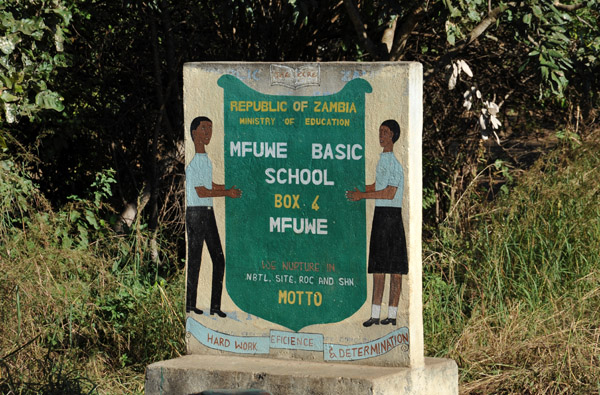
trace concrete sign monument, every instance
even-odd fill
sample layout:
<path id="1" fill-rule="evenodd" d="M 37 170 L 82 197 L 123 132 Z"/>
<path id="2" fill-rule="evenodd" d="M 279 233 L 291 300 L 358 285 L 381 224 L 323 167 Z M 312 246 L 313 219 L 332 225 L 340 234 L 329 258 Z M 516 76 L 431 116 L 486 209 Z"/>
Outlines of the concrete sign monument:
<path id="1" fill-rule="evenodd" d="M 188 249 L 186 279 L 186 324 L 188 353 L 192 356 L 261 357 L 260 361 L 314 362 L 326 370 L 338 362 L 350 365 L 409 368 L 405 371 L 427 371 L 423 350 L 421 275 L 421 187 L 422 71 L 419 63 L 284 63 L 191 63 L 184 65 L 184 105 L 186 132 L 186 232 Z M 455 363 L 434 363 L 436 372 L 451 372 L 451 384 L 456 378 Z M 427 390 L 410 377 L 414 389 Z"/>

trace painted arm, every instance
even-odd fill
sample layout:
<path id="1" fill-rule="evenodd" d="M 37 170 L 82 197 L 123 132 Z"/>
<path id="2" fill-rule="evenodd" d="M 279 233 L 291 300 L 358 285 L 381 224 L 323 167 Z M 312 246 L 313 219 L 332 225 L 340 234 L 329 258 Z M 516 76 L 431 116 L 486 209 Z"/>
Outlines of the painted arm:
<path id="1" fill-rule="evenodd" d="M 346 191 L 346 196 L 349 201 L 358 201 L 362 199 L 385 199 L 389 200 L 393 199 L 397 191 L 397 187 L 389 185 L 385 188 L 376 192 L 375 188 L 375 184 L 370 184 L 365 187 L 365 192 L 358 191 L 358 188 L 354 188 L 354 190 Z"/>
<path id="2" fill-rule="evenodd" d="M 196 192 L 198 197 L 202 198 L 213 197 L 224 197 L 237 198 L 241 197 L 242 191 L 234 186 L 226 190 L 225 185 L 212 183 L 212 189 L 208 189 L 203 186 L 195 187 Z"/>

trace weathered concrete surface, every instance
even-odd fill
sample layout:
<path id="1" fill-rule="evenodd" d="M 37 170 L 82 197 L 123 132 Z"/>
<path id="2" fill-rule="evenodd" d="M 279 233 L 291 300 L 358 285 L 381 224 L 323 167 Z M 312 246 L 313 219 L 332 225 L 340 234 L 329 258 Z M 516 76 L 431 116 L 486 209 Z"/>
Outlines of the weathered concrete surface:
<path id="1" fill-rule="evenodd" d="M 200 355 L 188 355 L 179 358 L 155 363 L 148 366 L 146 372 L 145 393 L 150 395 L 157 394 L 192 394 L 211 389 L 259 389 L 268 391 L 274 395 L 360 394 L 387 395 L 396 394 L 449 394 L 458 394 L 458 370 L 455 362 L 448 359 L 426 358 L 424 366 L 412 368 L 379 367 L 351 364 L 339 364 L 230 356 Z"/>

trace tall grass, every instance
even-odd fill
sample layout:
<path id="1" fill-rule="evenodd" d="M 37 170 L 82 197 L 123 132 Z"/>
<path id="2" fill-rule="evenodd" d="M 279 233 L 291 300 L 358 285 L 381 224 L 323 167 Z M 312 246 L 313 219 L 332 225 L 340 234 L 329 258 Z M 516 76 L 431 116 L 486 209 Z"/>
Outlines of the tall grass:
<path id="1" fill-rule="evenodd" d="M 491 204 L 471 199 L 463 204 L 477 205 L 478 215 L 470 219 L 469 231 L 457 229 L 458 218 L 452 218 L 426 243 L 424 265 L 424 320 L 427 350 L 431 354 L 451 357 L 459 363 L 461 377 L 461 391 L 465 393 L 529 393 L 560 394 L 599 393 L 600 384 L 600 146 L 597 137 L 574 149 L 564 147 L 546 156 L 524 175 L 509 193 Z"/>
<path id="2" fill-rule="evenodd" d="M 181 272 L 174 268 L 169 275 L 159 274 L 166 267 L 176 267 L 172 246 L 165 242 L 161 247 L 163 267 L 150 264 L 150 240 L 142 224 L 136 224 L 130 234 L 116 235 L 103 219 L 109 214 L 108 208 L 101 203 L 102 193 L 108 193 L 106 183 L 89 192 L 91 197 L 74 197 L 71 204 L 54 211 L 24 172 L 11 161 L 0 161 L 0 277 L 0 393 L 44 393 L 48 394 L 121 393 L 142 392 L 144 367 L 151 362 L 180 355 L 184 346 L 183 287 Z M 110 180 L 105 174 L 100 174 L 98 180 Z"/>

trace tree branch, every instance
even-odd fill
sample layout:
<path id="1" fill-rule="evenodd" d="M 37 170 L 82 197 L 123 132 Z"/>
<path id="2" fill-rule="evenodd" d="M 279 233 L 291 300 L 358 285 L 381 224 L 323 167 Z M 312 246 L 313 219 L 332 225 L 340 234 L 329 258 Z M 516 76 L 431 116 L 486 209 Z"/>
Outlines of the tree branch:
<path id="1" fill-rule="evenodd" d="M 392 51 L 394 39 L 398 18 L 395 18 L 391 23 L 384 31 L 384 32 L 382 36 L 381 43 L 386 45 L 386 46 L 388 53 L 391 53 Z"/>
<path id="2" fill-rule="evenodd" d="M 376 59 L 380 59 L 379 52 L 376 46 L 373 42 L 368 36 L 365 25 L 362 21 L 360 14 L 353 0 L 343 0 L 347 12 L 356 31 L 360 41 L 364 48 Z"/>
<path id="3" fill-rule="evenodd" d="M 516 5 L 516 3 L 506 3 L 495 8 L 469 33 L 469 37 L 460 44 L 453 48 L 452 50 L 448 51 L 444 57 L 446 59 L 463 50 L 469 45 L 482 35 L 487 29 L 491 25 L 495 22 L 500 15 L 508 8 Z"/>
<path id="4" fill-rule="evenodd" d="M 580 3 L 569 5 L 563 4 L 556 0 L 553 4 L 556 8 L 564 11 L 571 12 L 585 7 L 585 3 Z"/>
<path id="5" fill-rule="evenodd" d="M 425 12 L 422 6 L 425 1 L 418 1 L 409 12 L 400 25 L 399 31 L 395 35 L 392 48 L 390 51 L 390 60 L 399 60 L 409 38 L 411 34 L 414 30 L 417 24 L 425 14 Z"/>
<path id="6" fill-rule="evenodd" d="M 474 41 L 487 30 L 488 27 L 495 22 L 502 12 L 503 13 L 508 7 L 508 5 L 502 5 L 495 8 L 489 12 L 486 18 L 484 19 L 473 29 L 469 35 L 469 38 L 465 45 L 471 44 Z"/>

